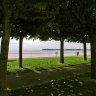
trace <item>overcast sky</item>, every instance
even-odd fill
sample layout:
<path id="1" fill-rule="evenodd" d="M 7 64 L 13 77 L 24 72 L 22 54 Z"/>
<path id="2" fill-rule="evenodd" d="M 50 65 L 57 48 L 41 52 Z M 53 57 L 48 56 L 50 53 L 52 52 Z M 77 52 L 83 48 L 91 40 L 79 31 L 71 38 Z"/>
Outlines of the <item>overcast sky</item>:
<path id="1" fill-rule="evenodd" d="M 60 42 L 58 41 L 53 41 L 55 40 L 50 41 L 46 41 L 46 42 L 38 40 L 28 40 L 24 39 L 23 44 L 23 50 L 36 50 L 49 49 L 47 48 L 52 49 L 59 49 L 60 47 Z M 79 43 L 71 43 L 65 42 L 65 47 L 64 45 L 65 49 L 82 49 L 83 48 L 83 44 Z M 9 49 L 12 50 L 18 50 L 19 46 L 19 42 L 20 41 L 16 40 L 12 39 L 14 40 L 10 40 L 10 45 Z M 87 44 L 87 49 L 91 48 L 90 47 L 90 44 Z"/>

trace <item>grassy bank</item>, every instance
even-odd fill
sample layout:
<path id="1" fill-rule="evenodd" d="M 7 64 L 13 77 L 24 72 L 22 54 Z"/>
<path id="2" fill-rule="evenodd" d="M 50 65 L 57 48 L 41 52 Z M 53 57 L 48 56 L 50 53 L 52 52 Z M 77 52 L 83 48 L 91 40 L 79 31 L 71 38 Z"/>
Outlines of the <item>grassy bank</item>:
<path id="1" fill-rule="evenodd" d="M 52 68 L 65 67 L 63 66 L 73 65 L 82 64 L 86 64 L 90 63 L 90 59 L 89 59 L 86 61 L 84 61 L 82 57 L 65 57 L 65 64 L 60 64 L 59 62 L 59 58 L 42 58 L 28 59 L 24 59 L 23 62 L 23 66 L 24 68 L 23 69 L 19 69 L 19 66 L 18 68 L 19 64 L 19 60 L 14 61 L 12 62 L 8 62 L 8 72 L 17 72 L 19 70 L 19 71 L 23 71 L 27 69 L 30 70 L 35 70 L 33 69 L 38 70 L 44 70 Z"/>

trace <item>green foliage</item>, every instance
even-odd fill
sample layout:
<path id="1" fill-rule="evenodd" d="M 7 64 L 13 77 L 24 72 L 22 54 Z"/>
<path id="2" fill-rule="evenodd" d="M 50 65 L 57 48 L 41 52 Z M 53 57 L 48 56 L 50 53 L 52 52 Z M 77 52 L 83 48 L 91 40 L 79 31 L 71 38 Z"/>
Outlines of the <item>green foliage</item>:
<path id="1" fill-rule="evenodd" d="M 77 34 L 80 33 L 78 34 L 83 34 L 87 33 L 89 35 L 91 32 L 90 28 L 91 30 L 91 24 L 93 27 L 93 24 L 91 23 L 93 23 L 91 19 L 93 18 L 91 17 L 93 12 L 95 2 L 93 1 L 95 0 L 90 1 L 90 0 L 87 1 L 87 0 L 82 1 L 84 0 L 80 0 L 78 1 L 74 1 L 73 4 L 70 5 L 71 10 L 70 8 L 70 10 L 71 16 L 75 26 L 77 26 Z M 79 29 L 79 33 L 78 31 Z"/>
<path id="2" fill-rule="evenodd" d="M 35 37 L 36 35 L 36 25 L 34 25 L 34 22 L 21 19 L 19 19 L 15 21 L 13 27 L 11 34 L 11 37 L 15 37 L 17 40 L 20 36 L 24 38 L 25 36 L 27 38 L 28 35 L 32 35 L 30 36 Z"/>
<path id="3" fill-rule="evenodd" d="M 61 38 L 65 38 L 64 39 L 68 37 L 70 34 L 71 36 L 72 25 L 73 27 L 71 20 L 70 21 L 70 16 L 68 16 L 72 14 L 69 14 L 68 4 L 65 3 L 67 2 L 63 2 L 63 3 L 58 4 L 57 8 L 58 12 L 57 10 L 56 14 L 54 14 L 54 18 L 48 23 L 48 25 L 50 29 L 50 34 L 49 32 L 50 36 L 49 34 L 50 38 L 51 38 L 55 40 L 61 40 Z"/>
<path id="4" fill-rule="evenodd" d="M 88 35 L 81 34 L 77 34 L 75 35 L 70 37 L 66 39 L 67 42 L 71 42 L 84 43 L 89 43 L 90 42 L 89 37 Z"/>

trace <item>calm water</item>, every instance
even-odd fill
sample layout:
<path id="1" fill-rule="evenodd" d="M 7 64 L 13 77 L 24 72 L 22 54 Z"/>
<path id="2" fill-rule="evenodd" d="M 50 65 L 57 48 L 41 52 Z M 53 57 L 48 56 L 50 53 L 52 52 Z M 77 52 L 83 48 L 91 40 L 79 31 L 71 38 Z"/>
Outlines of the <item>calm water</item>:
<path id="1" fill-rule="evenodd" d="M 23 50 L 23 54 L 52 54 L 53 52 L 53 54 L 57 52 L 58 53 L 60 53 L 60 50 Z M 67 53 L 73 53 L 80 52 L 80 53 L 84 51 L 82 50 L 66 50 L 66 48 L 64 52 Z M 11 50 L 10 49 L 9 54 L 18 54 L 20 52 L 17 50 Z M 90 52 L 90 50 L 86 50 L 89 52 Z"/>

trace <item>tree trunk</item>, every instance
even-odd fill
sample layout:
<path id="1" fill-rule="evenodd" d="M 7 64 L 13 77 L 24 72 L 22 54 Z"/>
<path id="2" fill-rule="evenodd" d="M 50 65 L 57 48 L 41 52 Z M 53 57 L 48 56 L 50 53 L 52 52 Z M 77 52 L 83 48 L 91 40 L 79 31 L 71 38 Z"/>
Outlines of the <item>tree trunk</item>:
<path id="1" fill-rule="evenodd" d="M 20 35 L 19 42 L 19 68 L 20 68 L 24 67 L 22 65 L 22 49 L 23 43 L 23 39 L 22 35 Z"/>
<path id="2" fill-rule="evenodd" d="M 96 79 L 96 35 L 94 35 L 96 34 L 92 35 L 91 40 L 91 77 L 92 79 Z"/>
<path id="3" fill-rule="evenodd" d="M 87 60 L 87 53 L 86 42 L 83 43 L 84 51 L 84 60 Z"/>
<path id="4" fill-rule="evenodd" d="M 60 63 L 64 63 L 64 39 L 61 38 L 60 43 Z"/>
<path id="5" fill-rule="evenodd" d="M 4 13 L 4 17 L 3 21 L 4 19 L 3 24 L 3 32 L 1 44 L 1 54 L 0 69 L 0 96 L 8 96 L 7 92 L 7 88 L 6 84 L 7 86 L 6 82 L 7 78 L 6 79 L 7 71 L 7 64 L 8 54 L 9 44 L 11 29 L 12 25 L 11 20 L 11 11 L 8 10 L 8 12 L 7 10 L 5 15 Z"/>

